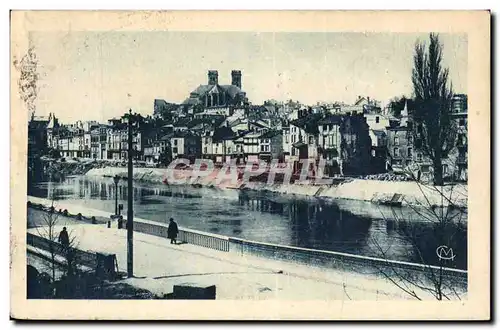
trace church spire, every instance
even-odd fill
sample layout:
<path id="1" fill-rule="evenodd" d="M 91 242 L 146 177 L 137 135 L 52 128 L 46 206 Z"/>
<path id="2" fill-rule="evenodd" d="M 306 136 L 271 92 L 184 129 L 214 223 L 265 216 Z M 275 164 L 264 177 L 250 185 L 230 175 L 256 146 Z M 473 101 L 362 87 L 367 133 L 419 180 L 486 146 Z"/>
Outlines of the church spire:
<path id="1" fill-rule="evenodd" d="M 401 119 L 400 126 L 406 126 L 408 121 L 408 114 L 407 101 L 405 98 L 405 104 L 404 108 L 401 112 Z"/>

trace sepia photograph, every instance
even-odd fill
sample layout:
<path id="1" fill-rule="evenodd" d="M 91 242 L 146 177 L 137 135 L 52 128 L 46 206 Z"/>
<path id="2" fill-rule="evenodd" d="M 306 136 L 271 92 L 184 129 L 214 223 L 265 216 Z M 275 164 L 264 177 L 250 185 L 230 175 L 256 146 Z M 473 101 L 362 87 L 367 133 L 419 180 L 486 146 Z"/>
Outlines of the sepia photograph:
<path id="1" fill-rule="evenodd" d="M 442 14 L 441 28 L 400 29 L 405 19 L 421 20 L 427 13 L 382 12 L 380 22 L 394 16 L 394 31 L 364 27 L 366 13 L 308 13 L 305 26 L 313 26 L 317 16 L 317 29 L 289 29 L 265 23 L 274 13 L 177 13 L 145 12 L 115 13 L 13 12 L 11 67 L 12 106 L 18 114 L 11 119 L 12 154 L 11 190 L 15 184 L 18 219 L 11 216 L 11 274 L 20 281 L 10 290 L 19 302 L 45 304 L 42 318 L 87 318 L 76 309 L 61 310 L 65 303 L 78 304 L 96 300 L 128 304 L 130 313 L 107 304 L 105 319 L 152 318 L 152 311 L 134 317 L 134 308 L 145 301 L 158 303 L 158 318 L 197 318 L 198 306 L 182 317 L 173 308 L 168 316 L 161 306 L 212 301 L 209 314 L 199 318 L 230 319 L 212 305 L 246 303 L 284 308 L 290 304 L 307 303 L 309 307 L 290 314 L 276 311 L 270 318 L 335 318 L 338 306 L 328 315 L 313 312 L 315 304 L 352 303 L 349 318 L 399 319 L 385 307 L 410 305 L 421 310 L 422 318 L 436 318 L 431 306 L 444 306 L 443 318 L 463 318 L 468 303 L 480 298 L 476 314 L 489 316 L 489 189 L 489 173 L 475 164 L 489 161 L 489 51 L 471 57 L 471 49 L 489 49 L 489 12 L 435 12 L 433 18 Z M 351 16 L 359 28 L 325 28 L 328 15 Z M 247 17 L 232 30 L 230 22 L 211 28 L 219 18 Z M 282 14 L 285 27 L 298 25 L 297 13 Z M 355 314 L 357 303 L 380 307 L 379 311 Z M 208 21 L 204 28 L 184 25 L 202 17 Z M 255 17 L 263 16 L 263 29 L 251 28 Z M 452 28 L 454 17 L 463 18 L 461 30 Z M 258 311 L 249 309 L 244 318 L 260 318 Z M 486 65 L 486 71 L 471 73 L 473 65 Z M 23 310 L 23 318 L 38 318 L 36 313 Z M 477 84 L 481 73 L 486 80 Z"/>

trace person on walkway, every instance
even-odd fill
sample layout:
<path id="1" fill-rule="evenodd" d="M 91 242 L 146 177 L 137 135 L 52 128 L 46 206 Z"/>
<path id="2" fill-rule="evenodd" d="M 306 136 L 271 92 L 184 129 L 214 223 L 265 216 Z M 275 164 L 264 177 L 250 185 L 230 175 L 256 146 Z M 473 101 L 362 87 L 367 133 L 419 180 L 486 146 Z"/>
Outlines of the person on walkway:
<path id="1" fill-rule="evenodd" d="M 66 227 L 63 227 L 63 230 L 60 232 L 58 240 L 61 245 L 65 248 L 67 248 L 69 245 L 69 236 Z"/>
<path id="2" fill-rule="evenodd" d="M 171 244 L 177 244 L 176 239 L 178 232 L 179 232 L 177 224 L 172 217 L 171 219 L 170 217 L 170 221 L 167 232 L 168 232 L 168 238 L 171 239 Z"/>

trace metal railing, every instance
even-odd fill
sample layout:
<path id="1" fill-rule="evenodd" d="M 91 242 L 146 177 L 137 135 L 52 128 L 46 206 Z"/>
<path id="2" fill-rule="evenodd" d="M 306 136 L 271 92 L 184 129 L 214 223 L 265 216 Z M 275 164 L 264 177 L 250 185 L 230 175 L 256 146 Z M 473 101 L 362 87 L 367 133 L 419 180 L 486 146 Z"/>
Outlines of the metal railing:
<path id="1" fill-rule="evenodd" d="M 179 229 L 177 241 L 191 244 L 219 251 L 236 253 L 242 255 L 251 255 L 279 260 L 288 260 L 293 262 L 326 267 L 348 269 L 357 272 L 377 273 L 382 269 L 388 273 L 396 271 L 419 272 L 427 272 L 442 271 L 445 277 L 467 284 L 468 271 L 451 268 L 442 268 L 435 266 L 370 257 L 339 252 L 311 249 L 258 242 L 182 228 Z M 163 238 L 168 238 L 168 225 L 140 219 L 134 221 L 134 231 Z M 39 236 L 28 233 L 27 244 L 48 251 L 51 245 L 58 251 L 62 251 L 62 246 L 58 243 Z M 77 256 L 81 264 L 93 268 L 97 266 L 99 253 L 77 250 Z M 101 257 L 106 255 L 100 253 Z"/>
<path id="2" fill-rule="evenodd" d="M 229 238 L 223 236 L 180 228 L 178 234 L 177 241 L 191 244 L 220 251 L 229 252 Z M 134 231 L 165 238 L 168 236 L 168 226 L 160 223 L 158 224 L 153 224 L 149 222 L 138 221 L 134 221 Z"/>
<path id="3" fill-rule="evenodd" d="M 196 245 L 220 251 L 229 252 L 229 239 L 221 237 L 206 233 L 202 233 L 194 231 L 182 229 L 179 232 L 179 240 L 185 242 Z"/>
<path id="4" fill-rule="evenodd" d="M 103 262 L 105 263 L 109 261 L 108 259 L 113 259 L 107 266 L 106 272 L 110 275 L 114 275 L 116 270 L 114 266 L 115 255 L 81 250 L 73 247 L 68 248 L 73 252 L 73 260 L 77 264 L 88 267 L 93 270 L 98 270 L 99 266 L 103 266 Z M 67 250 L 61 244 L 46 238 L 29 233 L 28 232 L 26 244 L 50 253 L 54 253 L 55 256 L 59 256 L 66 257 Z"/>

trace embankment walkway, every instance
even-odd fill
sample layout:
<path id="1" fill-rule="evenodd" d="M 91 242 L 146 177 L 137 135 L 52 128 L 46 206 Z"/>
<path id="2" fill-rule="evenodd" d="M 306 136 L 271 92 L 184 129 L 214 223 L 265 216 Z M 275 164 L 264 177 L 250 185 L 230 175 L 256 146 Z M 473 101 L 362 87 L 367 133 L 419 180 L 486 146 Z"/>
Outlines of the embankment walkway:
<path id="1" fill-rule="evenodd" d="M 220 249 L 208 248 L 193 244 L 172 245 L 167 238 L 134 231 L 134 278 L 122 280 L 124 282 L 160 295 L 172 292 L 174 285 L 189 284 L 204 286 L 217 285 L 217 299 L 231 299 L 235 300 L 248 299 L 255 300 L 266 299 L 305 300 L 379 300 L 412 299 L 392 283 L 384 278 L 362 274 L 347 270 L 301 264 L 284 260 L 276 260 L 240 253 L 228 253 L 224 247 Z M 126 271 L 127 259 L 126 230 L 116 228 L 116 223 L 110 229 L 104 224 L 87 224 L 59 223 L 61 227 L 66 225 L 71 234 L 77 238 L 79 249 L 113 254 L 117 256 L 119 271 Z M 56 208 L 68 209 L 72 214 L 79 213 L 89 216 L 109 216 L 109 213 L 74 205 L 66 205 L 61 200 Z M 135 219 L 135 230 L 149 221 L 141 219 Z M 29 197 L 32 203 L 48 204 L 47 200 Z M 433 299 L 428 293 L 416 289 L 420 297 Z M 220 241 L 215 236 L 213 245 Z M 34 228 L 28 231 L 36 234 Z"/>

